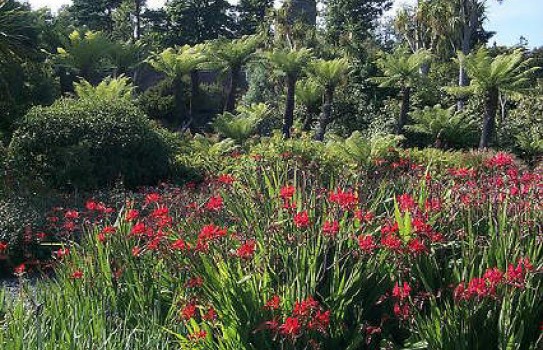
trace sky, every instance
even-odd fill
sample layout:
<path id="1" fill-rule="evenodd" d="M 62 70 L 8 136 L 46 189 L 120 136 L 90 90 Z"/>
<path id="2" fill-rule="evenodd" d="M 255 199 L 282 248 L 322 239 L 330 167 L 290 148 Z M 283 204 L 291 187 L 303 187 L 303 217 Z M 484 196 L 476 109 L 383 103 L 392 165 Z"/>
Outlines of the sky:
<path id="1" fill-rule="evenodd" d="M 527 38 L 529 47 L 536 47 L 543 46 L 543 0 L 505 0 L 501 5 L 493 0 L 488 0 L 488 17 L 485 29 L 498 33 L 489 41 L 492 45 L 494 41 L 499 45 L 514 45 L 518 43 L 521 36 Z M 63 5 L 71 3 L 71 0 L 27 0 L 34 8 L 38 8 L 46 6 L 56 10 Z M 417 0 L 395 0 L 393 11 L 404 4 L 413 4 Z M 154 8 L 162 6 L 166 0 L 148 0 L 148 5 Z"/>

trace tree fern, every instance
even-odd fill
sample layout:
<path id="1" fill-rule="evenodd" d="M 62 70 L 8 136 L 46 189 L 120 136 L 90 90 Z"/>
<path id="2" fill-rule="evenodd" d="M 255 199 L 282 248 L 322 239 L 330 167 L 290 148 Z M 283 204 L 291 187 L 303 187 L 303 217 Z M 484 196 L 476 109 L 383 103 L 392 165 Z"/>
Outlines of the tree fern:
<path id="1" fill-rule="evenodd" d="M 87 80 L 83 79 L 78 82 L 74 83 L 74 88 L 76 95 L 79 99 L 96 100 L 96 99 L 113 101 L 121 99 L 124 100 L 131 100 L 133 92 L 135 88 L 130 79 L 122 75 L 117 78 L 108 77 L 101 82 L 96 86 L 94 86 L 89 82 Z"/>

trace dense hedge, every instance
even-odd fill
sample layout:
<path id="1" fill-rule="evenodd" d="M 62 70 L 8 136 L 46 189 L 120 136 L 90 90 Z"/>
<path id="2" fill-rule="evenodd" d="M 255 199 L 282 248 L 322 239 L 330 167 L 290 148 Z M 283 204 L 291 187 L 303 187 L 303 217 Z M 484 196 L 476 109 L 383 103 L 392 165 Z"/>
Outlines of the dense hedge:
<path id="1" fill-rule="evenodd" d="M 48 186 L 56 188 L 70 188 L 87 189 L 110 185 L 120 179 L 129 187 L 155 183 L 171 176 L 171 163 L 175 149 L 175 136 L 158 127 L 140 110 L 130 102 L 120 101 L 87 101 L 68 99 L 62 99 L 49 107 L 35 107 L 25 117 L 14 136 L 8 150 L 10 162 L 16 174 L 33 177 L 41 180 Z"/>

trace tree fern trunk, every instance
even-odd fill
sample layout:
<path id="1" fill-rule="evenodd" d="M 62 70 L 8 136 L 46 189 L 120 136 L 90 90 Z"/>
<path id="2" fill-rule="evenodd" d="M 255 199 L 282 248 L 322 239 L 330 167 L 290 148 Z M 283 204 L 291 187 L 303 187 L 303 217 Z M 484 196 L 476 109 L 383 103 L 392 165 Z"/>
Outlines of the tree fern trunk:
<path id="1" fill-rule="evenodd" d="M 411 88 L 409 87 L 406 87 L 402 88 L 402 100 L 400 114 L 398 122 L 397 127 L 396 133 L 399 135 L 403 134 L 404 128 L 407 122 L 410 103 Z"/>
<path id="2" fill-rule="evenodd" d="M 173 83 L 174 96 L 175 104 L 175 113 L 179 119 L 178 118 L 180 125 L 185 118 L 186 110 L 185 112 L 183 84 L 182 77 L 178 77 L 174 78 Z"/>
<path id="3" fill-rule="evenodd" d="M 295 95 L 296 77 L 294 76 L 287 76 L 287 91 L 286 102 L 283 121 L 284 119 L 282 131 L 284 138 L 290 138 L 291 134 L 291 129 L 293 124 L 293 120 L 295 99 Z"/>
<path id="4" fill-rule="evenodd" d="M 325 96 L 325 101 L 324 103 L 318 130 L 314 140 L 320 141 L 324 141 L 324 136 L 326 132 L 326 129 L 331 119 L 332 106 L 334 89 L 330 87 L 326 87 Z"/>
<path id="5" fill-rule="evenodd" d="M 225 107 L 225 111 L 232 113 L 235 109 L 236 100 L 236 96 L 239 83 L 239 78 L 241 71 L 240 67 L 235 67 L 231 69 L 230 85 L 229 83 L 229 85 L 226 103 Z"/>
<path id="6" fill-rule="evenodd" d="M 485 97 L 485 110 L 484 115 L 482 132 L 480 141 L 479 146 L 480 149 L 484 149 L 489 147 L 491 141 L 494 135 L 495 130 L 497 107 L 498 105 L 499 93 L 498 89 L 495 88 L 488 91 Z"/>

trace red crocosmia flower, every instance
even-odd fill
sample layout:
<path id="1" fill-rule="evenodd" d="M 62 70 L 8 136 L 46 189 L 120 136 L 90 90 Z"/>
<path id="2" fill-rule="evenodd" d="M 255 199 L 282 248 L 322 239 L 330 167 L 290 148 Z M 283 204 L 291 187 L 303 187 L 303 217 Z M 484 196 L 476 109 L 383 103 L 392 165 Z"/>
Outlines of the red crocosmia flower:
<path id="1" fill-rule="evenodd" d="M 221 174 L 217 179 L 218 182 L 222 184 L 229 185 L 231 185 L 235 180 L 233 176 L 228 174 Z"/>
<path id="2" fill-rule="evenodd" d="M 66 231 L 71 232 L 75 231 L 76 227 L 76 224 L 72 221 L 68 221 L 64 223 L 63 227 Z"/>
<path id="3" fill-rule="evenodd" d="M 114 234 L 116 232 L 116 228 L 113 226 L 107 226 L 103 228 L 101 232 L 106 235 L 110 234 Z"/>
<path id="4" fill-rule="evenodd" d="M 306 228 L 309 226 L 310 222 L 309 217 L 307 211 L 303 211 L 295 214 L 293 219 L 294 221 L 295 226 L 299 228 Z"/>
<path id="5" fill-rule="evenodd" d="M 71 276 L 72 279 L 81 279 L 83 277 L 84 273 L 80 270 L 77 270 L 73 272 Z"/>
<path id="6" fill-rule="evenodd" d="M 135 235 L 136 236 L 145 234 L 147 230 L 146 225 L 142 222 L 138 222 L 132 227 L 131 231 L 131 235 Z"/>
<path id="7" fill-rule="evenodd" d="M 251 240 L 252 241 L 248 241 L 242 245 L 237 249 L 236 254 L 239 257 L 243 259 L 248 259 L 252 258 L 255 252 L 256 245 L 255 241 Z"/>
<path id="8" fill-rule="evenodd" d="M 361 234 L 363 235 L 358 236 L 358 244 L 361 250 L 366 253 L 372 253 L 377 247 L 377 245 L 375 244 L 373 236 L 368 234 L 367 235 Z"/>
<path id="9" fill-rule="evenodd" d="M 92 200 L 90 200 L 86 202 L 85 207 L 88 211 L 96 211 L 98 207 L 98 203 Z"/>
<path id="10" fill-rule="evenodd" d="M 407 282 L 405 282 L 400 286 L 397 282 L 395 285 L 392 292 L 392 295 L 400 300 L 403 300 L 409 297 L 411 292 L 411 288 Z"/>
<path id="11" fill-rule="evenodd" d="M 106 240 L 106 235 L 102 232 L 100 232 L 97 236 L 97 240 L 102 243 L 104 243 Z"/>
<path id="12" fill-rule="evenodd" d="M 409 318 L 410 312 L 410 308 L 408 304 L 404 304 L 396 303 L 395 302 L 393 310 L 395 315 L 399 318 L 405 320 Z"/>
<path id="13" fill-rule="evenodd" d="M 190 245 L 182 239 L 178 239 L 171 244 L 171 248 L 174 250 L 188 250 L 190 249 Z"/>
<path id="14" fill-rule="evenodd" d="M 299 320 L 295 317 L 287 317 L 284 323 L 280 326 L 279 327 L 279 332 L 284 335 L 286 336 L 295 337 L 300 333 L 301 329 L 301 325 Z"/>
<path id="15" fill-rule="evenodd" d="M 397 222 L 396 221 L 393 225 L 387 224 L 385 225 L 381 228 L 381 232 L 384 236 L 385 235 L 392 233 L 398 232 L 399 228 L 399 226 Z"/>
<path id="16" fill-rule="evenodd" d="M 161 195 L 157 193 L 150 193 L 146 195 L 145 200 L 145 204 L 157 203 L 158 202 L 161 200 Z"/>
<path id="17" fill-rule="evenodd" d="M 70 254 L 70 249 L 65 247 L 63 247 L 54 252 L 54 255 L 59 259 L 61 259 Z"/>
<path id="18" fill-rule="evenodd" d="M 517 265 L 509 264 L 506 274 L 506 280 L 507 282 L 520 288 L 524 287 L 526 273 L 532 271 L 533 267 L 528 258 L 521 258 L 517 263 Z"/>
<path id="19" fill-rule="evenodd" d="M 296 316 L 306 316 L 310 315 L 312 311 L 319 307 L 319 303 L 310 296 L 305 300 L 295 302 L 293 313 Z"/>
<path id="20" fill-rule="evenodd" d="M 322 333 L 326 333 L 327 328 L 328 329 L 330 322 L 330 311 L 324 311 L 318 310 L 315 314 L 311 319 L 308 324 L 308 328 L 314 330 L 318 331 Z"/>
<path id="21" fill-rule="evenodd" d="M 169 213 L 169 209 L 167 207 L 161 206 L 151 212 L 150 216 L 155 219 L 158 219 L 168 217 Z"/>
<path id="22" fill-rule="evenodd" d="M 23 263 L 14 268 L 14 274 L 20 276 L 24 274 L 26 270 L 26 265 Z"/>
<path id="23" fill-rule="evenodd" d="M 196 276 L 191 278 L 186 282 L 186 287 L 189 288 L 198 288 L 202 286 L 203 284 L 203 278 L 200 276 Z"/>
<path id="24" fill-rule="evenodd" d="M 490 269 L 489 269 L 484 273 L 483 278 L 486 279 L 491 286 L 495 286 L 502 282 L 503 281 L 504 273 L 497 268 L 492 268 Z"/>
<path id="25" fill-rule="evenodd" d="M 206 209 L 212 211 L 217 211 L 223 208 L 223 206 L 224 206 L 222 197 L 219 195 L 218 195 L 210 198 L 206 204 Z"/>
<path id="26" fill-rule="evenodd" d="M 467 295 L 466 296 L 466 291 L 464 283 L 463 282 L 456 286 L 453 293 L 453 295 L 455 300 L 458 301 L 463 300 L 461 299 L 466 299 Z"/>
<path id="27" fill-rule="evenodd" d="M 366 211 L 358 210 L 354 213 L 356 219 L 358 219 L 360 223 L 369 223 L 375 218 L 375 214 L 374 213 L 370 211 Z"/>
<path id="28" fill-rule="evenodd" d="M 408 248 L 409 252 L 415 255 L 418 255 L 427 251 L 427 248 L 424 243 L 420 238 L 415 238 L 408 242 Z"/>
<path id="29" fill-rule="evenodd" d="M 64 217 L 67 219 L 72 220 L 79 218 L 79 212 L 75 210 L 67 210 L 65 213 Z"/>
<path id="30" fill-rule="evenodd" d="M 294 195 L 296 191 L 296 189 L 294 186 L 288 185 L 283 187 L 280 190 L 280 195 L 283 200 L 291 200 Z"/>
<path id="31" fill-rule="evenodd" d="M 134 257 L 137 257 L 141 255 L 142 249 L 138 246 L 134 246 L 136 247 L 133 247 L 131 252 Z"/>
<path id="32" fill-rule="evenodd" d="M 337 204 L 344 209 L 350 208 L 354 206 L 358 203 L 358 197 L 351 191 L 344 191 L 338 188 L 335 192 L 331 192 L 329 196 L 329 201 L 333 203 Z"/>
<path id="33" fill-rule="evenodd" d="M 128 210 L 125 216 L 125 220 L 129 222 L 132 221 L 134 221 L 139 218 L 139 211 L 134 209 L 129 209 L 131 210 Z"/>
<path id="34" fill-rule="evenodd" d="M 413 198 L 408 194 L 404 194 L 397 196 L 397 201 L 399 206 L 402 211 L 409 211 L 415 208 L 416 204 Z"/>
<path id="35" fill-rule="evenodd" d="M 44 232 L 37 232 L 35 235 L 37 240 L 41 241 L 45 239 L 47 236 L 48 235 Z"/>
<path id="36" fill-rule="evenodd" d="M 276 310 L 280 308 L 280 298 L 278 295 L 274 295 L 270 300 L 268 300 L 264 306 L 265 309 L 272 310 Z"/>
<path id="37" fill-rule="evenodd" d="M 1 243 L 0 241 L 0 252 L 3 252 L 7 250 L 9 245 L 8 243 L 2 241 Z"/>
<path id="38" fill-rule="evenodd" d="M 486 162 L 487 166 L 495 168 L 501 168 L 513 165 L 514 161 L 512 156 L 506 153 L 502 152 L 498 152 L 497 154 Z"/>
<path id="39" fill-rule="evenodd" d="M 192 303 L 188 304 L 181 310 L 181 315 L 183 319 L 187 321 L 188 320 L 192 319 L 195 316 L 196 312 L 196 305 L 195 305 Z"/>
<path id="40" fill-rule="evenodd" d="M 205 330 L 201 330 L 194 333 L 189 334 L 188 338 L 189 338 L 190 341 L 195 342 L 201 341 L 207 337 L 207 333 Z"/>
<path id="41" fill-rule="evenodd" d="M 395 235 L 392 234 L 388 234 L 381 238 L 381 245 L 385 248 L 392 251 L 400 251 L 402 248 L 402 242 L 400 238 Z"/>
<path id="42" fill-rule="evenodd" d="M 338 233 L 340 228 L 339 226 L 339 222 L 337 221 L 327 221 L 323 224 L 323 228 L 322 229 L 325 236 L 334 236 Z"/>
<path id="43" fill-rule="evenodd" d="M 202 318 L 207 321 L 212 322 L 216 320 L 217 318 L 217 314 L 214 308 L 210 307 L 203 316 Z"/>

